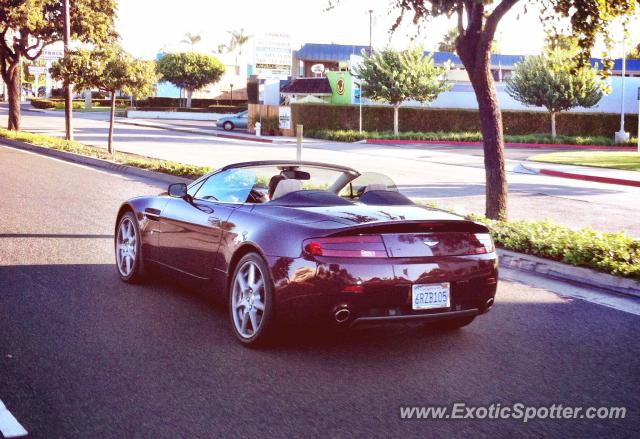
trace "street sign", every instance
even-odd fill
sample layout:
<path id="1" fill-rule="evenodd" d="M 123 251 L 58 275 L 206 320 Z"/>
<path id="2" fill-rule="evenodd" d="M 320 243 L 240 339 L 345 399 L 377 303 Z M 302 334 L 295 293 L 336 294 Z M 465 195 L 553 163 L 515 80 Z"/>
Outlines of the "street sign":
<path id="1" fill-rule="evenodd" d="M 286 34 L 272 33 L 268 33 L 256 36 L 254 40 L 255 48 L 255 58 L 254 58 L 257 76 L 261 79 L 287 79 L 291 74 L 292 54 L 290 36 Z"/>

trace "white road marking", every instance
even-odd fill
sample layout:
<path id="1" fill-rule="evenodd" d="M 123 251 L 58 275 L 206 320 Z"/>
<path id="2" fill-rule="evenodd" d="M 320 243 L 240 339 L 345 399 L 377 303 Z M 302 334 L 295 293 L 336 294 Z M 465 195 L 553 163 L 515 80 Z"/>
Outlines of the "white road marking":
<path id="1" fill-rule="evenodd" d="M 4 436 L 6 438 L 11 438 L 15 437 L 26 436 L 28 433 L 24 428 L 11 413 L 0 399 L 0 431 Z"/>

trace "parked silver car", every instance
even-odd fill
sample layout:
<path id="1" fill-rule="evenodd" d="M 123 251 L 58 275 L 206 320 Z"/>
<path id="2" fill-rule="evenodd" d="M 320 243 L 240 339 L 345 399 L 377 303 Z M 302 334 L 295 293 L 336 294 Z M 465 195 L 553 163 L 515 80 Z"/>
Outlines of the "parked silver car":
<path id="1" fill-rule="evenodd" d="M 226 131 L 230 131 L 239 128 L 247 128 L 248 118 L 248 111 L 243 111 L 243 112 L 227 116 L 222 117 L 216 121 L 216 125 L 218 128 L 222 128 Z"/>

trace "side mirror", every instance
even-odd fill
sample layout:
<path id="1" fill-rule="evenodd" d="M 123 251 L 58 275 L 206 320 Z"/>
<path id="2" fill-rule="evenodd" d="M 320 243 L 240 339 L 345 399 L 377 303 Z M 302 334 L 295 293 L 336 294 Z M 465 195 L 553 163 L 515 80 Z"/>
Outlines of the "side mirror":
<path id="1" fill-rule="evenodd" d="M 168 194 L 170 197 L 181 198 L 185 198 L 187 195 L 187 185 L 184 183 L 173 183 L 175 184 L 170 184 L 168 187 Z"/>

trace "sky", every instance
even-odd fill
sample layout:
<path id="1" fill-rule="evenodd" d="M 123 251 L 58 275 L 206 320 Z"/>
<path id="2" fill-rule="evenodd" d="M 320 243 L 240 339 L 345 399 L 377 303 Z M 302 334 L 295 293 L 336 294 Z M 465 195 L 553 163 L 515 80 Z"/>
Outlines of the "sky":
<path id="1" fill-rule="evenodd" d="M 161 48 L 171 51 L 189 49 L 188 45 L 179 43 L 187 32 L 202 34 L 203 41 L 196 48 L 203 52 L 211 52 L 220 44 L 228 43 L 229 31 L 243 28 L 246 34 L 253 35 L 265 32 L 285 33 L 291 35 L 292 46 L 295 50 L 305 43 L 369 44 L 369 9 L 373 10 L 373 45 L 378 48 L 388 46 L 403 48 L 412 44 L 418 44 L 429 50 L 434 50 L 447 30 L 455 25 L 454 20 L 442 17 L 428 21 L 416 35 L 416 27 L 408 22 L 392 35 L 388 32 L 397 15 L 397 10 L 392 9 L 390 0 L 340 0 L 332 10 L 327 10 L 328 0 L 179 0 L 119 0 L 117 30 L 121 36 L 124 48 L 136 56 L 152 60 Z M 496 37 L 499 43 L 500 52 L 506 54 L 537 54 L 543 45 L 545 35 L 536 12 L 524 13 L 521 4 L 509 12 L 501 22 Z M 635 20 L 631 28 L 631 41 L 640 42 L 640 21 Z M 603 49 L 601 45 L 594 50 L 594 56 L 600 56 Z M 616 45 L 613 56 L 620 56 L 621 45 Z M 621 25 L 616 27 L 620 29 L 616 34 L 621 41 Z"/>

